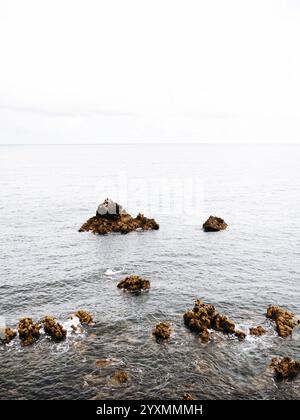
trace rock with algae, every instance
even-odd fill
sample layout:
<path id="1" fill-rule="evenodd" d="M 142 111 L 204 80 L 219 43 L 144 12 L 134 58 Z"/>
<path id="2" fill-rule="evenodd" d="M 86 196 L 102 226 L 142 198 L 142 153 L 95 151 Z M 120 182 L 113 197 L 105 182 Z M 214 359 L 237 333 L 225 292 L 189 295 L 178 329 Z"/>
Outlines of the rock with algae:
<path id="1" fill-rule="evenodd" d="M 76 316 L 79 318 L 81 324 L 91 325 L 93 323 L 93 319 L 92 315 L 88 312 L 83 310 L 78 310 L 75 315 Z"/>
<path id="2" fill-rule="evenodd" d="M 241 331 L 235 329 L 235 323 L 226 316 L 218 313 L 213 305 L 205 303 L 198 299 L 195 303 L 193 310 L 188 310 L 184 315 L 184 321 L 191 331 L 199 333 L 200 339 L 204 342 L 209 340 L 209 333 L 208 329 L 213 329 L 228 334 L 234 334 L 241 340 L 245 338 L 246 334 Z"/>
<path id="3" fill-rule="evenodd" d="M 300 362 L 296 361 L 289 357 L 284 357 L 282 358 L 278 357 L 274 357 L 270 365 L 274 370 L 275 372 L 275 377 L 277 380 L 292 379 L 296 377 L 299 374 L 300 370 Z"/>
<path id="4" fill-rule="evenodd" d="M 139 293 L 143 291 L 146 291 L 150 289 L 150 281 L 139 276 L 135 275 L 131 275 L 122 280 L 118 283 L 117 287 L 133 293 Z"/>
<path id="5" fill-rule="evenodd" d="M 8 327 L 2 330 L 4 331 L 0 331 L 0 344 L 8 344 L 16 337 L 17 333 L 16 331 Z"/>
<path id="6" fill-rule="evenodd" d="M 222 218 L 214 216 L 210 216 L 205 222 L 203 225 L 203 227 L 204 231 L 209 232 L 216 232 L 221 230 L 225 230 L 227 227 L 228 226 Z"/>
<path id="7" fill-rule="evenodd" d="M 167 339 L 170 337 L 172 330 L 170 324 L 166 322 L 161 322 L 157 324 L 153 330 L 152 334 L 158 339 Z"/>
<path id="8" fill-rule="evenodd" d="M 106 199 L 103 203 L 99 205 L 95 216 L 90 218 L 83 224 L 79 230 L 79 232 L 90 231 L 93 233 L 102 235 L 114 232 L 118 232 L 124 234 L 137 230 L 155 230 L 159 229 L 158 223 L 153 219 L 146 218 L 143 214 L 140 213 L 134 218 L 123 209 L 122 206 L 110 199 Z"/>
<path id="9" fill-rule="evenodd" d="M 266 331 L 263 327 L 259 325 L 260 326 L 253 327 L 249 329 L 249 331 L 250 335 L 259 336 L 263 335 L 267 332 Z"/>
<path id="10" fill-rule="evenodd" d="M 40 337 L 40 328 L 41 328 L 40 324 L 36 323 L 36 325 L 33 321 L 32 318 L 26 317 L 28 318 L 22 318 L 19 322 L 18 327 L 18 331 L 19 337 L 23 346 L 31 345 L 32 344 L 37 341 Z"/>
<path id="11" fill-rule="evenodd" d="M 42 321 L 44 328 L 45 333 L 51 336 L 53 340 L 57 341 L 61 341 L 66 338 L 67 332 L 60 323 L 58 323 L 54 317 L 50 316 L 46 316 Z"/>
<path id="12" fill-rule="evenodd" d="M 294 313 L 288 311 L 278 306 L 269 306 L 267 310 L 266 317 L 271 319 L 275 322 L 277 331 L 279 336 L 284 337 L 291 335 L 293 330 L 296 326 L 300 324 L 300 320 L 296 317 Z"/>

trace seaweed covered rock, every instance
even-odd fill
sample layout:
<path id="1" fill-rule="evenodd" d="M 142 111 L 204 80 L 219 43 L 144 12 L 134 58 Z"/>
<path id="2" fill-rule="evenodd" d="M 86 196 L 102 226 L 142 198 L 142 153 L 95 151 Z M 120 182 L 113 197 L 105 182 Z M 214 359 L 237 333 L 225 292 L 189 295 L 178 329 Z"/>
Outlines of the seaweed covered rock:
<path id="1" fill-rule="evenodd" d="M 66 336 L 67 332 L 60 323 L 58 323 L 54 317 L 50 316 L 46 316 L 42 321 L 44 328 L 45 333 L 51 336 L 55 341 L 59 341 L 63 340 Z"/>
<path id="2" fill-rule="evenodd" d="M 287 379 L 292 379 L 296 377 L 299 373 L 300 371 L 300 362 L 294 360 L 289 357 L 284 357 L 282 358 L 276 357 L 272 359 L 270 366 L 270 367 L 274 368 L 275 374 L 276 379 L 280 380 Z"/>
<path id="3" fill-rule="evenodd" d="M 28 317 L 29 318 L 22 318 L 19 322 L 18 327 L 18 331 L 19 337 L 23 346 L 31 345 L 32 344 L 39 339 L 40 335 L 40 330 L 41 326 L 38 323 L 34 324 L 32 319 Z"/>
<path id="4" fill-rule="evenodd" d="M 122 206 L 107 198 L 98 208 L 95 216 L 88 219 L 86 223 L 83 224 L 79 230 L 79 232 L 90 231 L 93 233 L 102 235 L 114 232 L 118 232 L 124 234 L 137 230 L 156 230 L 160 227 L 154 219 L 146 218 L 143 214 L 139 213 L 135 219 L 123 209 Z"/>
<path id="5" fill-rule="evenodd" d="M 167 339 L 170 337 L 172 330 L 170 324 L 166 322 L 161 322 L 157 324 L 153 330 L 153 335 L 158 339 Z"/>
<path id="6" fill-rule="evenodd" d="M 250 335 L 259 336 L 263 335 L 267 332 L 266 331 L 263 327 L 259 325 L 260 326 L 253 327 L 249 329 L 249 331 Z"/>
<path id="7" fill-rule="evenodd" d="M 128 373 L 124 371 L 118 371 L 114 373 L 111 378 L 113 382 L 118 384 L 122 384 L 127 382 L 129 378 Z"/>
<path id="8" fill-rule="evenodd" d="M 284 337 L 286 337 L 292 334 L 293 328 L 300 324 L 300 320 L 294 315 L 294 313 L 288 311 L 280 307 L 276 306 L 269 306 L 267 310 L 267 312 L 266 317 L 271 319 L 275 322 L 277 331 L 279 336 Z"/>
<path id="9" fill-rule="evenodd" d="M 150 289 L 150 281 L 148 280 L 135 275 L 131 275 L 122 280 L 118 283 L 117 287 L 133 293 L 139 293 L 143 291 L 146 291 Z"/>
<path id="10" fill-rule="evenodd" d="M 76 316 L 79 318 L 81 324 L 84 324 L 89 325 L 93 323 L 93 319 L 92 315 L 88 312 L 83 310 L 78 310 L 75 315 Z"/>
<path id="11" fill-rule="evenodd" d="M 200 337 L 202 341 L 208 341 L 209 337 L 209 333 L 208 329 L 213 329 L 228 334 L 236 334 L 241 340 L 244 333 L 240 331 L 236 331 L 234 322 L 230 320 L 227 316 L 220 314 L 216 312 L 215 307 L 211 304 L 207 304 L 198 299 L 195 303 L 193 310 L 188 310 L 184 315 L 184 321 L 186 326 L 192 331 L 199 333 Z"/>
<path id="12" fill-rule="evenodd" d="M 246 333 L 240 330 L 235 330 L 235 333 L 234 333 L 237 338 L 241 341 L 245 339 L 246 337 Z"/>
<path id="13" fill-rule="evenodd" d="M 6 327 L 2 332 L 1 330 L 0 339 L 0 344 L 8 344 L 15 338 L 17 334 L 16 331 L 8 327 Z"/>
<path id="14" fill-rule="evenodd" d="M 203 227 L 204 231 L 209 232 L 214 232 L 226 229 L 228 225 L 227 225 L 223 219 L 215 216 L 210 216 L 203 225 Z"/>

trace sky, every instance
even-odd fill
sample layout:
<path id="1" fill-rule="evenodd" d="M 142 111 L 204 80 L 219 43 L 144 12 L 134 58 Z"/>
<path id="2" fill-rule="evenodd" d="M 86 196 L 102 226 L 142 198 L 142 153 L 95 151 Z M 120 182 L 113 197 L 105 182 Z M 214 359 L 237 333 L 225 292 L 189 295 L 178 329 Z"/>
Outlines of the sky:
<path id="1" fill-rule="evenodd" d="M 300 142 L 300 1 L 295 0 L 99 0 L 0 0 L 0 144 L 40 144 L 172 142 Z"/>

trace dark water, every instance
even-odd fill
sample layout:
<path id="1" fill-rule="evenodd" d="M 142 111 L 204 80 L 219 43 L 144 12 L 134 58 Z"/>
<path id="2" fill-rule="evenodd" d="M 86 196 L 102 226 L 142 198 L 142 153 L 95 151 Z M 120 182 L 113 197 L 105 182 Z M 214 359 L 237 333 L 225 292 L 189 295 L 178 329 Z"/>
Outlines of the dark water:
<path id="1" fill-rule="evenodd" d="M 286 340 L 278 337 L 264 315 L 269 304 L 279 304 L 300 315 L 300 175 L 299 170 L 300 148 L 294 145 L 242 146 L 229 145 L 199 146 L 139 146 L 0 146 L 0 314 L 13 328 L 22 316 L 31 316 L 37 320 L 47 314 L 55 315 L 62 323 L 79 308 L 86 309 L 94 315 L 95 325 L 86 329 L 85 333 L 71 336 L 63 343 L 56 344 L 43 337 L 34 346 L 22 348 L 17 340 L 0 348 L 0 398 L 20 399 L 37 398 L 53 399 L 128 398 L 181 398 L 184 391 L 203 399 L 224 398 L 300 399 L 300 378 L 290 383 L 275 383 L 267 367 L 273 355 L 288 355 L 299 359 L 299 330 Z M 156 218 L 160 225 L 159 231 L 97 237 L 89 233 L 78 233 L 78 229 L 87 218 L 93 215 L 97 205 L 105 197 L 123 198 L 122 204 L 133 214 L 139 211 Z M 197 297 L 215 305 L 218 310 L 229 315 L 242 330 L 262 323 L 268 331 L 264 337 L 248 337 L 244 342 L 213 332 L 211 342 L 204 344 L 183 326 L 183 313 L 192 306 Z M 116 283 L 127 274 L 138 274 L 151 279 L 151 292 L 138 296 L 127 295 L 117 288 Z M 200 225 L 210 213 L 224 217 L 229 226 L 226 231 L 215 234 L 203 233 Z M 156 343 L 151 334 L 152 327 L 159 321 L 171 321 L 175 333 L 167 343 Z M 130 380 L 124 385 L 115 385 L 110 376 L 117 370 L 127 370 Z M 187 210 L 190 180 L 199 184 L 196 200 Z M 113 357 L 113 364 L 104 368 L 96 368 L 95 360 Z M 114 275 L 105 275 L 107 269 L 121 272 Z"/>

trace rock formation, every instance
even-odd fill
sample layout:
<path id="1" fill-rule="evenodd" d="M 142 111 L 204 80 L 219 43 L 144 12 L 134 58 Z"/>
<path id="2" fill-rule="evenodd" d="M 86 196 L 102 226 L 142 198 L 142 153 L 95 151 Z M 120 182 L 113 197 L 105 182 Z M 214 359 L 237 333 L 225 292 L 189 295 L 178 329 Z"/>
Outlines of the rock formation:
<path id="1" fill-rule="evenodd" d="M 143 214 L 139 214 L 134 218 L 129 214 L 117 203 L 107 198 L 98 208 L 95 216 L 88 219 L 86 223 L 83 224 L 79 230 L 79 232 L 90 231 L 96 234 L 102 235 L 114 232 L 119 232 L 125 234 L 137 230 L 155 230 L 159 229 L 159 226 L 155 220 L 146 218 Z"/>
<path id="2" fill-rule="evenodd" d="M 170 324 L 166 322 L 161 322 L 157 324 L 153 330 L 153 335 L 158 339 L 167 339 L 170 337 L 172 330 Z"/>
<path id="3" fill-rule="evenodd" d="M 8 344 L 15 338 L 17 334 L 16 331 L 8 327 L 6 328 L 5 328 L 0 337 L 0 344 Z"/>
<path id="4" fill-rule="evenodd" d="M 292 379 L 296 377 L 299 373 L 300 371 L 300 362 L 294 360 L 289 357 L 284 357 L 282 358 L 276 357 L 272 359 L 270 366 L 270 367 L 274 368 L 275 374 L 276 379 L 280 380 L 287 379 Z"/>
<path id="5" fill-rule="evenodd" d="M 131 275 L 122 280 L 118 283 L 117 287 L 133 293 L 139 293 L 143 291 L 146 291 L 150 289 L 150 281 L 135 275 Z"/>
<path id="6" fill-rule="evenodd" d="M 129 377 L 128 378 L 128 373 L 124 371 L 118 371 L 114 373 L 111 378 L 113 382 L 120 384 L 126 383 L 127 382 Z"/>
<path id="7" fill-rule="evenodd" d="M 235 333 L 234 333 L 237 338 L 241 341 L 245 339 L 246 337 L 246 333 L 244 333 L 244 332 L 240 330 L 236 330 Z"/>
<path id="8" fill-rule="evenodd" d="M 80 322 L 80 323 L 84 325 L 84 324 L 89 325 L 93 323 L 93 318 L 91 314 L 90 313 L 83 310 L 78 310 L 75 315 L 76 316 L 79 318 Z"/>
<path id="9" fill-rule="evenodd" d="M 226 229 L 228 225 L 227 225 L 223 219 L 218 217 L 212 216 L 210 216 L 203 225 L 203 227 L 204 231 L 209 232 L 214 232 Z"/>
<path id="10" fill-rule="evenodd" d="M 184 321 L 191 331 L 199 333 L 201 340 L 205 342 L 209 340 L 209 333 L 208 329 L 213 329 L 228 334 L 235 334 L 240 340 L 245 338 L 246 334 L 241 331 L 235 329 L 235 323 L 226 316 L 218 313 L 213 305 L 205 303 L 198 299 L 196 301 L 193 309 L 188 311 L 184 315 Z"/>
<path id="11" fill-rule="evenodd" d="M 31 345 L 32 344 L 39 339 L 40 335 L 40 330 L 41 326 L 38 323 L 34 324 L 32 319 L 30 318 L 22 318 L 19 322 L 18 327 L 18 331 L 19 337 L 23 346 Z"/>
<path id="12" fill-rule="evenodd" d="M 63 340 L 66 336 L 67 332 L 60 323 L 58 323 L 54 317 L 50 316 L 46 316 L 42 321 L 44 328 L 45 333 L 51 336 L 55 341 L 59 341 Z"/>
<path id="13" fill-rule="evenodd" d="M 182 399 L 185 400 L 194 400 L 194 398 L 188 393 L 184 393 Z"/>
<path id="14" fill-rule="evenodd" d="M 267 310 L 267 312 L 266 317 L 271 319 L 275 322 L 277 331 L 279 336 L 284 337 L 286 337 L 292 334 L 292 330 L 298 325 L 300 324 L 300 321 L 293 313 L 286 310 L 280 307 L 276 306 L 269 306 Z"/>
<path id="15" fill-rule="evenodd" d="M 259 325 L 260 326 L 253 327 L 249 329 L 250 336 L 251 335 L 260 336 L 265 334 L 266 332 L 266 331 L 263 327 Z"/>

